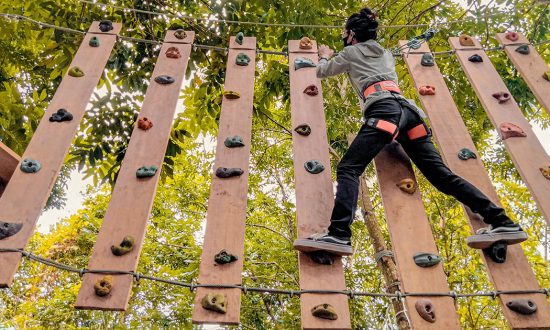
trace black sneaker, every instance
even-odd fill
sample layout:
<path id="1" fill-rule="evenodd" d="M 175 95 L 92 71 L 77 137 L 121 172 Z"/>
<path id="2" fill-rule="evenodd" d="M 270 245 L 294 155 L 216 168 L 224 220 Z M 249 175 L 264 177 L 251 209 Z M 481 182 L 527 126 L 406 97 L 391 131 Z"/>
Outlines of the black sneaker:
<path id="1" fill-rule="evenodd" d="M 476 231 L 476 235 L 470 236 L 467 239 L 467 245 L 472 248 L 479 249 L 485 249 L 497 242 L 502 242 L 508 244 L 508 245 L 517 244 L 527 240 L 528 236 L 522 229 L 520 225 L 511 221 L 503 223 L 497 224 L 482 228 Z"/>
<path id="2" fill-rule="evenodd" d="M 349 238 L 344 238 L 330 235 L 326 233 L 317 233 L 303 239 L 298 239 L 294 241 L 294 248 L 302 252 L 326 251 L 328 252 L 343 256 L 344 255 L 353 255 L 353 250 L 351 246 L 351 242 Z"/>

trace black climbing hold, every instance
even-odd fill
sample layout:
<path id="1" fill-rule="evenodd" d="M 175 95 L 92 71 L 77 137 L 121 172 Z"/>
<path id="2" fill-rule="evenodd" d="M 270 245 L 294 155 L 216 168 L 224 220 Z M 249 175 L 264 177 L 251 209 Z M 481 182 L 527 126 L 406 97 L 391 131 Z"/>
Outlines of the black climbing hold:
<path id="1" fill-rule="evenodd" d="M 126 254 L 132 251 L 134 247 L 135 241 L 134 237 L 132 236 L 125 236 L 122 241 L 119 245 L 112 245 L 111 248 L 112 253 L 116 256 L 121 256 Z"/>
<path id="2" fill-rule="evenodd" d="M 483 62 L 483 58 L 479 55 L 477 54 L 475 54 L 471 56 L 467 59 L 471 62 L 477 63 L 482 62 Z"/>
<path id="3" fill-rule="evenodd" d="M 215 255 L 214 260 L 217 264 L 227 264 L 238 260 L 238 257 L 229 253 L 224 249 L 219 252 L 219 253 Z"/>
<path id="4" fill-rule="evenodd" d="M 94 286 L 95 294 L 98 296 L 103 297 L 108 295 L 111 291 L 113 284 L 113 276 L 109 275 L 107 275 L 97 281 L 96 282 Z"/>
<path id="5" fill-rule="evenodd" d="M 236 65 L 243 66 L 248 66 L 250 61 L 250 57 L 246 54 L 244 53 L 239 53 L 236 57 Z"/>
<path id="6" fill-rule="evenodd" d="M 24 224 L 20 223 L 12 223 L 0 221 L 0 240 L 10 237 L 16 234 L 20 231 Z"/>
<path id="7" fill-rule="evenodd" d="M 477 155 L 474 152 L 467 148 L 462 148 L 458 153 L 458 158 L 462 160 L 475 159 L 477 159 Z"/>
<path id="8" fill-rule="evenodd" d="M 73 115 L 67 110 L 62 108 L 58 110 L 57 111 L 57 112 L 51 115 L 51 116 L 49 119 L 50 122 L 60 122 L 69 121 L 73 120 Z"/>
<path id="9" fill-rule="evenodd" d="M 510 101 L 511 95 L 507 92 L 499 92 L 491 94 L 493 97 L 498 100 L 499 104 L 501 104 L 507 102 L 509 99 Z"/>
<path id="10" fill-rule="evenodd" d="M 421 65 L 423 66 L 427 66 L 429 67 L 434 66 L 435 63 L 433 55 L 430 53 L 424 53 L 422 56 L 421 61 Z"/>
<path id="11" fill-rule="evenodd" d="M 215 175 L 219 178 L 226 178 L 243 175 L 244 171 L 242 169 L 238 168 L 232 168 L 220 167 L 216 170 Z"/>
<path id="12" fill-rule="evenodd" d="M 415 302 L 415 307 L 419 315 L 425 320 L 433 324 L 436 320 L 435 310 L 433 305 L 431 301 L 428 299 L 420 299 Z"/>
<path id="13" fill-rule="evenodd" d="M 333 265 L 335 256 L 332 254 L 326 251 L 318 250 L 320 251 L 315 251 L 308 253 L 307 253 L 312 261 L 319 264 L 326 265 Z"/>
<path id="14" fill-rule="evenodd" d="M 239 32 L 239 34 L 238 32 L 235 38 L 235 41 L 240 45 L 242 45 L 244 40 L 244 34 L 243 32 Z"/>
<path id="15" fill-rule="evenodd" d="M 516 48 L 515 51 L 519 53 L 524 55 L 528 55 L 530 52 L 530 50 L 529 45 L 525 44 L 527 45 L 522 45 Z"/>
<path id="16" fill-rule="evenodd" d="M 90 38 L 89 42 L 89 46 L 94 47 L 98 47 L 100 46 L 100 42 L 98 37 L 96 36 L 94 36 Z"/>
<path id="17" fill-rule="evenodd" d="M 533 314 L 537 311 L 537 307 L 536 303 L 529 299 L 515 299 L 507 302 L 506 305 L 509 309 L 520 314 L 527 315 Z"/>
<path id="18" fill-rule="evenodd" d="M 309 160 L 311 161 L 307 161 L 304 165 L 305 169 L 310 173 L 315 174 L 321 173 L 325 168 L 319 161 L 315 160 Z"/>
<path id="19" fill-rule="evenodd" d="M 238 92 L 232 91 L 224 91 L 223 94 L 226 98 L 231 100 L 238 99 L 240 98 L 240 94 Z"/>
<path id="20" fill-rule="evenodd" d="M 99 28 L 101 32 L 108 32 L 112 30 L 113 30 L 113 26 L 112 21 L 108 20 L 101 20 L 99 24 Z"/>
<path id="21" fill-rule="evenodd" d="M 83 77 L 85 74 L 82 69 L 78 68 L 80 67 L 74 66 L 76 67 L 71 67 L 68 72 L 69 76 L 76 77 Z"/>
<path id="22" fill-rule="evenodd" d="M 212 293 L 208 293 L 202 298 L 201 303 L 202 307 L 205 309 L 213 311 L 218 313 L 225 314 L 227 310 L 227 299 L 225 295 L 220 293 L 216 294 Z"/>
<path id="23" fill-rule="evenodd" d="M 321 304 L 313 307 L 311 310 L 312 315 L 319 318 L 331 320 L 337 320 L 338 316 L 333 306 L 325 303 L 326 304 Z"/>
<path id="24" fill-rule="evenodd" d="M 307 136 L 311 134 L 311 127 L 308 125 L 306 124 L 302 124 L 298 126 L 293 130 L 295 131 L 299 134 L 305 136 Z"/>
<path id="25" fill-rule="evenodd" d="M 313 84 L 306 87 L 303 92 L 308 95 L 310 96 L 314 96 L 318 95 L 319 91 L 317 87 L 317 86 L 313 85 Z"/>
<path id="26" fill-rule="evenodd" d="M 178 30 L 174 31 L 174 36 L 178 39 L 185 39 L 186 37 L 186 32 L 182 29 L 176 29 Z"/>
<path id="27" fill-rule="evenodd" d="M 413 258 L 416 265 L 424 268 L 431 267 L 441 262 L 441 258 L 439 255 L 430 253 L 426 253 L 420 252 L 422 253 L 418 253 L 414 254 Z"/>
<path id="28" fill-rule="evenodd" d="M 158 168 L 155 166 L 142 166 L 144 167 L 140 167 L 136 172 L 136 177 L 138 178 L 142 178 L 153 177 L 156 173 Z"/>
<path id="29" fill-rule="evenodd" d="M 543 78 L 548 81 L 550 81 L 550 71 L 547 71 L 543 73 Z"/>
<path id="30" fill-rule="evenodd" d="M 245 146 L 242 137 L 238 136 L 230 136 L 225 139 L 224 144 L 226 147 L 231 148 L 241 147 Z"/>
<path id="31" fill-rule="evenodd" d="M 21 171 L 25 172 L 26 173 L 34 173 L 38 172 L 41 168 L 41 164 L 37 161 L 32 159 L 24 159 L 21 164 L 20 167 Z"/>
<path id="32" fill-rule="evenodd" d="M 298 70 L 302 68 L 311 67 L 316 67 L 316 64 L 312 62 L 312 60 L 302 57 L 298 57 L 300 58 L 296 58 L 294 62 L 295 70 Z"/>
<path id="33" fill-rule="evenodd" d="M 175 79 L 170 76 L 166 75 L 161 75 L 159 76 L 158 76 L 154 79 L 157 83 L 167 85 L 165 84 L 170 84 L 174 83 Z"/>
<path id="34" fill-rule="evenodd" d="M 482 250 L 486 252 L 490 259 L 497 263 L 503 263 L 506 261 L 507 251 L 507 244 L 503 242 L 497 242 L 493 244 L 488 248 Z"/>

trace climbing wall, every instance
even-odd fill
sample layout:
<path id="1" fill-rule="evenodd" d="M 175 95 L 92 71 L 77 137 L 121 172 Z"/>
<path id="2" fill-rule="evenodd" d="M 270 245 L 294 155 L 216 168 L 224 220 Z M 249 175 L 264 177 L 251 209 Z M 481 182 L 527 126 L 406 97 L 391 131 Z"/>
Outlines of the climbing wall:
<path id="1" fill-rule="evenodd" d="M 20 231 L 14 235 L 0 240 L 0 248 L 14 248 L 21 249 L 25 248 L 32 235 L 37 221 L 46 203 L 68 150 L 75 135 L 92 93 L 98 83 L 115 42 L 121 28 L 120 24 L 114 23 L 112 29 L 106 32 L 101 32 L 98 22 L 93 22 L 74 57 L 69 70 L 64 76 L 43 117 L 22 157 L 22 169 L 14 172 L 0 202 L 0 221 L 22 224 Z M 6 287 L 10 285 L 21 258 L 21 254 L 12 252 L 1 252 L 0 257 L 0 287 Z M 90 46 L 90 42 L 93 37 L 99 40 L 99 47 Z M 68 113 L 60 110 L 65 109 Z"/>
<path id="2" fill-rule="evenodd" d="M 314 41 L 309 49 L 300 48 L 300 40 L 290 40 L 288 45 L 289 55 L 290 91 L 293 134 L 293 145 L 297 222 L 298 237 L 303 238 L 327 228 L 329 224 L 333 203 L 333 194 L 323 102 L 320 80 L 316 76 L 316 70 L 312 67 L 304 67 L 296 70 L 296 62 L 304 58 L 309 59 L 313 63 L 317 63 L 317 47 Z M 342 294 L 315 294 L 305 293 L 300 295 L 301 301 L 301 325 L 303 329 L 351 329 L 347 296 Z M 346 288 L 341 257 L 335 258 L 332 265 L 324 265 L 316 263 L 306 254 L 299 252 L 300 289 L 305 290 L 345 290 Z M 314 317 L 311 310 L 321 304 L 329 304 L 333 306 L 338 316 L 337 320 L 331 320 Z M 308 167 L 320 169 L 312 161 L 317 161 L 326 168 L 318 174 L 312 174 L 306 170 L 306 163 L 310 162 Z M 309 95 L 305 93 L 309 86 Z"/>
<path id="3" fill-rule="evenodd" d="M 198 280 L 198 284 L 227 285 L 240 285 L 242 281 L 244 250 L 244 243 L 248 182 L 254 86 L 256 37 L 243 37 L 239 33 L 236 37 L 231 37 L 224 88 L 225 89 L 219 124 L 218 141 L 207 214 L 206 230 Z M 196 295 L 192 319 L 194 323 L 239 324 L 241 290 L 237 288 L 226 288 L 222 289 L 198 287 Z M 230 256 L 236 256 L 236 260 Z"/>
<path id="4" fill-rule="evenodd" d="M 425 43 L 419 49 L 408 53 L 404 58 L 412 79 L 417 90 L 426 85 L 435 87 L 435 95 L 419 95 L 422 105 L 429 118 L 430 124 L 444 161 L 453 171 L 473 184 L 495 202 L 499 200 L 495 190 L 482 163 L 478 153 L 447 87 L 436 63 L 432 66 L 421 65 L 422 54 L 430 54 L 430 50 Z M 538 290 L 539 286 L 520 245 L 508 246 L 507 261 L 501 264 L 496 263 L 484 254 L 483 255 L 491 281 L 495 290 Z M 515 329 L 542 328 L 550 326 L 549 321 L 549 307 L 543 294 L 526 294 L 524 295 L 501 295 L 500 299 L 502 310 L 511 327 Z M 538 305 L 538 312 L 528 317 L 513 312 L 505 306 L 509 301 L 515 299 L 530 299 Z M 472 232 L 486 225 L 465 206 Z M 407 41 L 401 41 L 401 46 Z"/>
<path id="5" fill-rule="evenodd" d="M 9 148 L 0 142 L 0 198 L 2 195 L 4 190 L 11 178 L 13 173 L 16 169 L 20 161 L 20 157 Z"/>
<path id="6" fill-rule="evenodd" d="M 159 178 L 160 172 L 169 138 L 175 111 L 191 50 L 191 44 L 194 38 L 194 32 L 188 31 L 183 35 L 183 30 L 174 31 L 168 30 L 154 69 L 137 122 L 132 133 L 128 147 L 91 257 L 87 269 L 94 270 L 136 271 L 138 261 Z M 85 273 L 82 284 L 74 307 L 81 309 L 126 310 L 134 277 L 128 274 L 115 274 Z"/>
<path id="7" fill-rule="evenodd" d="M 464 46 L 460 44 L 458 37 L 453 37 L 448 39 L 455 52 L 461 65 L 493 124 L 499 133 L 510 156 L 523 180 L 529 189 L 547 223 L 550 225 L 550 176 L 546 179 L 541 172 L 540 167 L 550 166 L 550 158 L 533 132 L 530 125 L 523 115 L 508 89 L 485 53 L 477 40 L 470 38 L 472 46 Z M 477 54 L 483 62 L 473 62 L 468 59 Z"/>

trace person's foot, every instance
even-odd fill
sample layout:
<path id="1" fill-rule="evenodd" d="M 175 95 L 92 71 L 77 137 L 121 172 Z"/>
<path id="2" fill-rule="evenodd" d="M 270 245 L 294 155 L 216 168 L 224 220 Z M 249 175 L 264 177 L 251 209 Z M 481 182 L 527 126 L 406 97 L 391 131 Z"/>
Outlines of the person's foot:
<path id="1" fill-rule="evenodd" d="M 306 238 L 294 240 L 294 248 L 302 252 L 327 251 L 341 256 L 346 255 L 353 255 L 353 248 L 352 250 L 350 239 L 341 237 L 334 236 L 327 233 L 316 233 Z"/>
<path id="2" fill-rule="evenodd" d="M 502 242 L 511 245 L 520 243 L 527 240 L 528 236 L 522 229 L 520 225 L 508 220 L 503 222 L 489 225 L 488 227 L 482 228 L 476 231 L 476 235 L 470 236 L 467 239 L 467 245 L 472 248 L 479 249 L 483 249 L 488 248 L 496 242 Z"/>

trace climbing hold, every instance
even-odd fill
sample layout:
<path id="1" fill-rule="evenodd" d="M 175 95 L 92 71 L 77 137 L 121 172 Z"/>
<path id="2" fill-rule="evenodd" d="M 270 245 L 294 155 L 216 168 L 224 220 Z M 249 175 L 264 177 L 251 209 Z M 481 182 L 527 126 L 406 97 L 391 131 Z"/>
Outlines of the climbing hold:
<path id="1" fill-rule="evenodd" d="M 112 21 L 108 20 L 101 20 L 99 24 L 99 28 L 101 32 L 108 32 L 112 30 L 113 30 L 113 26 Z"/>
<path id="2" fill-rule="evenodd" d="M 525 44 L 527 45 L 522 45 L 516 48 L 515 51 L 521 54 L 526 55 L 530 53 L 530 50 L 529 45 Z"/>
<path id="3" fill-rule="evenodd" d="M 313 44 L 310 38 L 306 37 L 304 37 L 300 39 L 299 46 L 300 49 L 304 49 L 307 50 L 312 49 L 313 45 Z"/>
<path id="4" fill-rule="evenodd" d="M 317 174 L 322 172 L 325 168 L 319 161 L 315 160 L 310 160 L 305 163 L 304 164 L 305 169 L 310 173 L 313 174 Z"/>
<path id="5" fill-rule="evenodd" d="M 236 136 L 231 136 L 226 138 L 224 142 L 224 145 L 229 148 L 233 148 L 246 146 L 245 145 L 242 138 L 242 137 L 235 135 Z"/>
<path id="6" fill-rule="evenodd" d="M 511 31 L 507 31 L 505 35 L 505 38 L 511 41 L 516 41 L 520 38 L 519 37 L 518 33 Z"/>
<path id="7" fill-rule="evenodd" d="M 138 128 L 146 131 L 153 127 L 153 124 L 151 120 L 146 117 L 143 117 L 138 120 Z"/>
<path id="8" fill-rule="evenodd" d="M 225 314 L 227 310 L 227 299 L 225 295 L 220 293 L 216 294 L 212 293 L 208 293 L 202 298 L 201 303 L 202 307 L 205 309 L 213 311 L 218 313 Z"/>
<path id="9" fill-rule="evenodd" d="M 306 87 L 303 92 L 304 93 L 310 96 L 314 96 L 318 95 L 319 91 L 317 87 L 317 86 L 313 85 L 313 84 Z"/>
<path id="10" fill-rule="evenodd" d="M 61 108 L 62 109 L 57 110 L 57 112 L 51 115 L 51 116 L 49 119 L 50 122 L 58 122 L 69 121 L 73 120 L 73 116 L 70 112 L 65 109 Z"/>
<path id="11" fill-rule="evenodd" d="M 311 134 L 311 128 L 309 125 L 305 124 L 300 124 L 302 125 L 298 125 L 294 130 L 295 131 L 300 135 L 307 136 Z"/>
<path id="12" fill-rule="evenodd" d="M 468 59 L 468 61 L 476 63 L 483 62 L 483 58 L 479 55 L 477 54 L 475 54 L 471 56 Z"/>
<path id="13" fill-rule="evenodd" d="M 421 61 L 421 65 L 423 66 L 427 66 L 429 67 L 434 66 L 435 63 L 433 55 L 430 53 L 424 53 L 422 56 Z"/>
<path id="14" fill-rule="evenodd" d="M 295 70 L 298 70 L 302 68 L 309 67 L 316 67 L 316 64 L 312 62 L 312 60 L 308 58 L 302 57 L 298 57 L 300 58 L 296 58 L 294 62 Z"/>
<path id="15" fill-rule="evenodd" d="M 499 126 L 501 133 L 501 138 L 504 140 L 513 137 L 526 137 L 527 135 L 523 130 L 522 128 L 514 124 L 508 122 L 504 122 L 499 125 Z"/>
<path id="16" fill-rule="evenodd" d="M 509 309 L 520 314 L 527 315 L 533 314 L 537 311 L 537 307 L 536 303 L 529 299 L 515 299 L 507 302 L 506 305 Z"/>
<path id="17" fill-rule="evenodd" d="M 548 81 L 550 81 L 550 71 L 547 71 L 543 73 L 543 78 Z"/>
<path id="18" fill-rule="evenodd" d="M 236 65 L 243 66 L 248 66 L 250 61 L 250 57 L 246 54 L 244 53 L 239 53 L 236 57 Z"/>
<path id="19" fill-rule="evenodd" d="M 154 78 L 155 82 L 159 83 L 160 84 L 167 85 L 165 84 L 170 84 L 174 83 L 175 79 L 170 76 L 166 75 L 160 75 Z"/>
<path id="20" fill-rule="evenodd" d="M 459 36 L 459 42 L 461 46 L 475 46 L 475 44 L 473 40 L 469 35 L 463 34 Z"/>
<path id="21" fill-rule="evenodd" d="M 174 36 L 178 39 L 185 39 L 186 37 L 186 32 L 182 29 L 178 29 L 174 31 Z"/>
<path id="22" fill-rule="evenodd" d="M 539 168 L 542 174 L 545 178 L 550 180 L 550 164 L 543 166 Z"/>
<path id="23" fill-rule="evenodd" d="M 507 251 L 507 244 L 503 242 L 497 242 L 493 244 L 488 248 L 482 250 L 490 257 L 491 261 L 492 260 L 497 263 L 503 263 L 506 261 Z"/>
<path id="24" fill-rule="evenodd" d="M 135 240 L 134 237 L 130 236 L 125 236 L 122 241 L 119 245 L 112 245 L 111 248 L 112 253 L 116 256 L 121 256 L 126 254 L 132 251 L 134 247 Z"/>
<path id="25" fill-rule="evenodd" d="M 69 69 L 68 74 L 73 77 L 83 77 L 85 74 L 79 67 L 75 66 Z"/>
<path id="26" fill-rule="evenodd" d="M 142 178 L 153 177 L 156 173 L 158 168 L 156 166 L 152 166 L 146 167 L 148 166 L 141 166 L 136 172 L 136 177 L 138 178 Z"/>
<path id="27" fill-rule="evenodd" d="M 493 97 L 498 100 L 499 104 L 507 102 L 509 99 L 510 101 L 511 95 L 507 92 L 498 92 L 492 94 Z"/>
<path id="28" fill-rule="evenodd" d="M 240 45 L 242 45 L 244 40 L 244 34 L 243 32 L 239 32 L 239 34 L 238 32 L 235 38 L 235 41 Z"/>
<path id="29" fill-rule="evenodd" d="M 41 164 L 37 161 L 32 159 L 24 159 L 21 164 L 20 167 L 21 171 L 25 172 L 26 173 L 34 173 L 38 172 L 41 168 Z"/>
<path id="30" fill-rule="evenodd" d="M 240 94 L 234 91 L 224 91 L 223 94 L 227 99 L 238 99 L 240 98 Z"/>
<path id="31" fill-rule="evenodd" d="M 175 58 L 173 59 L 181 58 L 181 55 L 178 48 L 176 47 L 169 47 L 165 53 L 166 57 L 169 58 Z"/>
<path id="32" fill-rule="evenodd" d="M 313 307 L 311 310 L 312 315 L 319 318 L 331 320 L 337 320 L 338 316 L 333 306 L 325 303 L 326 304 L 321 304 Z"/>
<path id="33" fill-rule="evenodd" d="M 437 264 L 441 261 L 441 257 L 439 255 L 430 253 L 426 253 L 420 252 L 422 253 L 418 253 L 414 254 L 413 258 L 416 265 L 425 268 L 431 267 Z"/>
<path id="34" fill-rule="evenodd" d="M 219 253 L 215 255 L 214 260 L 217 264 L 227 264 L 238 260 L 238 257 L 229 253 L 224 249 L 219 252 Z"/>
<path id="35" fill-rule="evenodd" d="M 422 95 L 435 95 L 435 88 L 436 87 L 427 85 L 425 86 L 421 86 L 419 90 L 419 94 Z"/>
<path id="36" fill-rule="evenodd" d="M 458 158 L 462 160 L 475 159 L 477 159 L 477 155 L 474 152 L 467 148 L 462 148 L 458 153 Z"/>
<path id="37" fill-rule="evenodd" d="M 113 284 L 113 276 L 109 275 L 107 275 L 97 281 L 96 282 L 94 286 L 95 294 L 98 296 L 103 297 L 108 295 L 111 291 Z"/>
<path id="38" fill-rule="evenodd" d="M 226 178 L 243 175 L 244 171 L 240 168 L 232 168 L 220 167 L 216 170 L 215 175 L 219 178 Z"/>
<path id="39" fill-rule="evenodd" d="M 414 180 L 409 178 L 404 178 L 406 179 L 402 179 L 398 184 L 395 184 L 403 191 L 407 193 L 412 194 L 416 191 L 416 186 Z"/>
<path id="40" fill-rule="evenodd" d="M 23 225 L 22 223 L 12 223 L 0 221 L 0 240 L 7 238 L 16 234 L 20 231 Z"/>
<path id="41" fill-rule="evenodd" d="M 308 253 L 309 256 L 312 261 L 319 264 L 326 265 L 332 265 L 334 262 L 334 255 L 326 251 L 318 250 L 320 251 L 315 251 Z"/>
<path id="42" fill-rule="evenodd" d="M 415 302 L 415 307 L 419 315 L 425 320 L 433 324 L 436 320 L 435 311 L 434 307 L 432 303 L 429 299 L 420 299 Z"/>
<path id="43" fill-rule="evenodd" d="M 89 46 L 94 47 L 99 47 L 100 45 L 100 41 L 98 37 L 96 36 L 94 36 L 90 38 L 89 42 Z"/>

